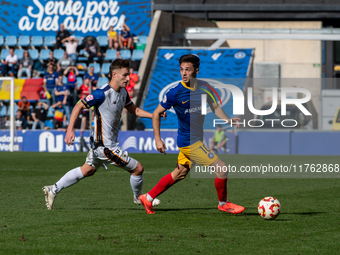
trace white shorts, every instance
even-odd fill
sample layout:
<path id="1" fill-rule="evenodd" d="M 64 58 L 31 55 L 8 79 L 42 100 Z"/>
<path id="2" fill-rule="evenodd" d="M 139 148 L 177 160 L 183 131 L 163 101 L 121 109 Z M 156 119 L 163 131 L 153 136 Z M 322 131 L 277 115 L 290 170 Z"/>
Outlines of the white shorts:
<path id="1" fill-rule="evenodd" d="M 94 167 L 98 170 L 101 166 L 107 169 L 107 164 L 110 164 L 115 166 L 120 167 L 128 171 L 132 171 L 133 170 L 137 167 L 138 161 L 128 156 L 128 152 L 124 151 L 118 146 L 111 148 L 102 147 L 98 147 L 95 149 L 91 149 L 88 153 L 85 163 Z"/>

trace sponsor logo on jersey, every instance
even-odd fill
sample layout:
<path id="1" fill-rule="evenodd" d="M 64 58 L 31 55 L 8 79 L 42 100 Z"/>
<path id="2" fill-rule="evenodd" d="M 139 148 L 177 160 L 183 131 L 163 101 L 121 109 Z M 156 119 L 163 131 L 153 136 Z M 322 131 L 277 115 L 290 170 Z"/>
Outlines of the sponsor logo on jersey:
<path id="1" fill-rule="evenodd" d="M 182 104 L 184 104 L 188 102 L 189 100 L 185 101 L 182 101 Z"/>
<path id="2" fill-rule="evenodd" d="M 86 101 L 89 101 L 94 99 L 93 95 L 89 94 L 91 95 L 89 95 L 86 97 Z"/>

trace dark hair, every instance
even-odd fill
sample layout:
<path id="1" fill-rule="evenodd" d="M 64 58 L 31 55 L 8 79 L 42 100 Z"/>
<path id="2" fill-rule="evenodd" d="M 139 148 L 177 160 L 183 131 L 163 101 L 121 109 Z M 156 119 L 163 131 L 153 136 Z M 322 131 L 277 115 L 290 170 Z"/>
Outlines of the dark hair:
<path id="1" fill-rule="evenodd" d="M 115 59 L 111 64 L 109 70 L 109 72 L 108 77 L 110 81 L 112 77 L 112 71 L 118 69 L 127 68 L 129 71 L 130 65 L 130 61 L 127 59 Z"/>
<path id="2" fill-rule="evenodd" d="M 191 54 L 186 54 L 188 55 L 184 55 L 180 57 L 179 62 L 180 64 L 185 63 L 192 63 L 192 64 L 195 69 L 199 68 L 200 62 L 200 60 L 198 56 Z"/>

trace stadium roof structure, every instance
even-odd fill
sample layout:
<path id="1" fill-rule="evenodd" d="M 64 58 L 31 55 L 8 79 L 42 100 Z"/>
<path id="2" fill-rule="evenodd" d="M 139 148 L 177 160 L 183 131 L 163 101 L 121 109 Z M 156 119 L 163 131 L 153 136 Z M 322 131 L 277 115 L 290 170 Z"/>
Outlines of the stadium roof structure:
<path id="1" fill-rule="evenodd" d="M 212 49 L 220 47 L 226 40 L 234 39 L 241 40 L 309 40 L 336 41 L 340 41 L 340 29 L 329 28 L 315 29 L 241 29 L 224 29 L 218 28 L 196 27 L 190 27 L 185 30 L 183 35 L 186 40 L 207 40 L 207 38 L 212 39 L 217 41 L 213 43 L 210 47 Z"/>

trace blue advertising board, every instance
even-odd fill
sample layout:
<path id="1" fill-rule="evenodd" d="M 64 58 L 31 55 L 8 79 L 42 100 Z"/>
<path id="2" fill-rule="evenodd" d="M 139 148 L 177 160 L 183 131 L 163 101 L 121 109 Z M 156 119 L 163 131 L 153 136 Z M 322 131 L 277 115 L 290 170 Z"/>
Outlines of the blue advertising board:
<path id="1" fill-rule="evenodd" d="M 73 145 L 68 146 L 64 143 L 65 133 L 66 132 L 54 130 L 29 130 L 17 131 L 15 136 L 14 151 L 48 152 L 78 152 L 80 148 L 80 131 L 75 131 L 75 140 Z M 154 135 L 152 131 L 121 131 L 119 134 L 118 141 L 120 141 L 119 146 L 130 153 L 159 153 L 155 147 Z M 161 136 L 167 147 L 167 153 L 179 153 L 179 150 L 177 146 L 177 131 L 162 131 Z M 10 147 L 10 134 L 9 130 L 0 130 L 0 151 L 9 151 Z M 227 153 L 231 154 L 235 154 L 235 137 L 233 133 L 227 133 L 229 138 L 227 150 Z M 90 135 L 89 131 L 84 131 L 83 138 L 85 143 L 89 145 L 90 141 Z M 209 144 L 213 134 L 213 133 L 206 132 L 204 138 Z M 222 149 L 220 153 L 225 153 Z M 86 147 L 84 147 L 84 151 L 86 151 Z"/>
<path id="2" fill-rule="evenodd" d="M 179 83 L 181 79 L 179 64 L 179 59 L 182 55 L 189 54 L 196 54 L 200 59 L 200 66 L 197 78 L 207 81 L 211 86 L 215 88 L 221 99 L 223 108 L 228 116 L 232 116 L 233 107 L 233 98 L 229 90 L 222 88 L 224 84 L 229 84 L 237 86 L 241 91 L 243 90 L 252 58 L 253 49 L 239 49 L 221 48 L 214 50 L 205 49 L 173 48 L 163 48 L 158 49 L 157 57 L 154 64 L 154 68 L 149 78 L 150 82 L 149 87 L 144 104 L 143 109 L 150 112 L 153 112 L 168 90 Z M 161 127 L 168 129 L 177 129 L 177 118 L 174 110 L 171 108 L 168 112 L 168 116 L 166 121 L 162 121 Z M 213 119 L 217 117 L 208 108 L 204 126 L 205 129 L 214 129 L 213 124 Z M 152 129 L 152 121 L 148 119 L 142 119 L 146 128 Z"/>
<path id="3" fill-rule="evenodd" d="M 34 0 L 13 0 L 9 1 L 2 1 L 0 4 L 0 11 L 1 15 L 0 20 L 0 34 L 4 36 L 9 35 L 39 35 L 44 36 L 57 34 L 55 32 L 59 30 L 59 24 L 63 23 L 65 28 L 76 35 L 82 36 L 91 35 L 96 36 L 101 35 L 105 35 L 111 25 L 116 30 L 121 30 L 125 21 L 130 28 L 132 33 L 136 35 L 148 35 L 150 27 L 151 17 L 151 1 L 135 0 L 120 0 L 116 1 L 88 0 L 77 1 L 73 0 L 64 1 Z"/>

